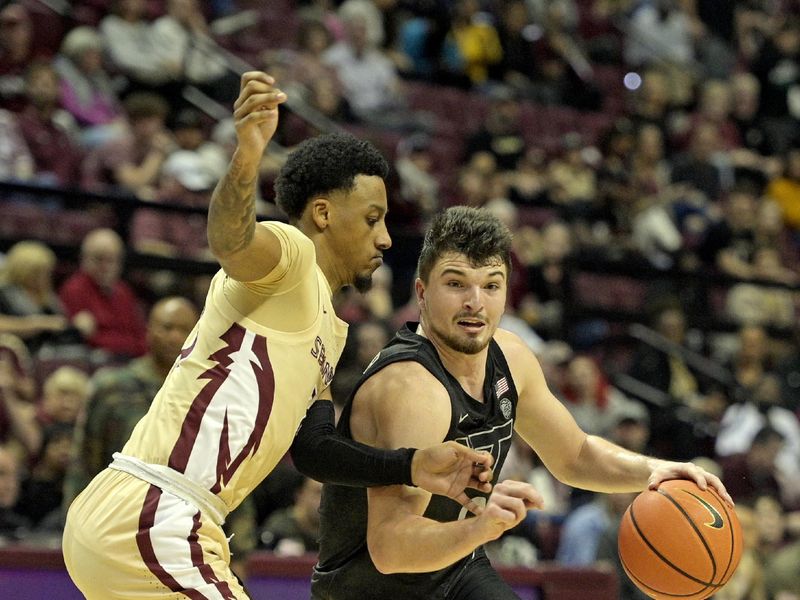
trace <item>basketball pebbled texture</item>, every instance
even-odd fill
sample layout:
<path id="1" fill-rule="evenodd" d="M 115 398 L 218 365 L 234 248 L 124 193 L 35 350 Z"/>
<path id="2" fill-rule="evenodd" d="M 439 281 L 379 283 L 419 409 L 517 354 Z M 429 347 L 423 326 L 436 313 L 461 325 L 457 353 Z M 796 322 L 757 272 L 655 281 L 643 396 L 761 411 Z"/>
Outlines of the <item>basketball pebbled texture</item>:
<path id="1" fill-rule="evenodd" d="M 730 578 L 738 565 L 742 552 L 742 534 L 738 520 L 732 508 L 725 503 L 712 488 L 702 491 L 694 482 L 686 480 L 672 480 L 661 483 L 657 491 L 647 490 L 638 495 L 623 515 L 618 536 L 618 550 L 623 567 L 630 578 L 643 592 L 655 599 L 671 599 L 694 600 L 706 598 L 717 592 Z"/>

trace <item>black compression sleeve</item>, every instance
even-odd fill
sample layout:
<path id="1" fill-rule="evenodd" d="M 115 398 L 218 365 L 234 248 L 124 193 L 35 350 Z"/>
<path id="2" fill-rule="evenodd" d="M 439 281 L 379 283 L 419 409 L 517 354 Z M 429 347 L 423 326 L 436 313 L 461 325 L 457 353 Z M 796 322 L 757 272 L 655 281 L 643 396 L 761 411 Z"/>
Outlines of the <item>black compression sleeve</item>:
<path id="1" fill-rule="evenodd" d="M 320 482 L 359 487 L 405 484 L 411 486 L 411 463 L 415 449 L 402 448 L 395 450 L 378 449 L 349 439 L 339 434 L 335 429 L 333 403 L 327 400 L 318 400 L 311 405 L 294 439 L 290 452 L 296 468 L 305 475 Z"/>

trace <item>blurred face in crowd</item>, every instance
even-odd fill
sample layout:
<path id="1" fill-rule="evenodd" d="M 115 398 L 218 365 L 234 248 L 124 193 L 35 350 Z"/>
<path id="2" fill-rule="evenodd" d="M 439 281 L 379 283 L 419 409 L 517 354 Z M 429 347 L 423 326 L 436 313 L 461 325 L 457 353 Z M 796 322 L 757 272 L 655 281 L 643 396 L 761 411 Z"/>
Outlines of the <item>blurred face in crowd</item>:
<path id="1" fill-rule="evenodd" d="M 190 302 L 182 298 L 167 298 L 157 303 L 151 311 L 148 322 L 147 335 L 148 346 L 151 354 L 158 365 L 163 366 L 170 366 L 179 354 L 186 339 L 193 328 L 198 318 L 197 312 Z"/>
<path id="2" fill-rule="evenodd" d="M 577 356 L 569 364 L 567 372 L 567 381 L 576 391 L 579 396 L 592 396 L 596 390 L 599 373 L 597 366 L 591 358 L 583 356 Z"/>
<path id="3" fill-rule="evenodd" d="M 366 322 L 359 326 L 356 334 L 357 348 L 357 359 L 360 366 L 365 367 L 382 348 L 388 341 L 388 335 L 384 327 L 377 323 Z"/>
<path id="4" fill-rule="evenodd" d="M 766 333 L 761 327 L 755 326 L 748 326 L 741 329 L 739 335 L 739 349 L 738 354 L 741 359 L 757 361 L 765 359 L 767 351 L 767 338 Z"/>
<path id="5" fill-rule="evenodd" d="M 18 4 L 13 3 L 0 10 L 0 47 L 7 51 L 11 56 L 20 55 L 18 56 L 27 55 L 31 44 L 32 34 L 31 22 L 28 14 L 24 7 Z"/>
<path id="6" fill-rule="evenodd" d="M 685 317 L 682 311 L 678 309 L 670 309 L 664 311 L 659 317 L 657 322 L 658 332 L 672 342 L 678 344 L 682 344 L 684 340 L 686 328 Z"/>
<path id="7" fill-rule="evenodd" d="M 43 409 L 53 420 L 60 423 L 71 424 L 75 423 L 80 412 L 86 400 L 85 396 L 80 390 L 70 387 L 55 387 L 57 388 L 48 391 L 43 398 Z"/>
<path id="8" fill-rule="evenodd" d="M 90 232 L 85 239 L 82 247 L 81 258 L 81 267 L 99 286 L 109 288 L 116 284 L 121 275 L 123 263 L 123 243 L 117 234 L 111 230 L 103 229 Z"/>
<path id="9" fill-rule="evenodd" d="M 26 95 L 31 104 L 38 108 L 44 108 L 53 106 L 57 103 L 59 96 L 59 79 L 54 69 L 47 65 L 40 65 L 32 69 L 28 76 L 26 83 Z"/>

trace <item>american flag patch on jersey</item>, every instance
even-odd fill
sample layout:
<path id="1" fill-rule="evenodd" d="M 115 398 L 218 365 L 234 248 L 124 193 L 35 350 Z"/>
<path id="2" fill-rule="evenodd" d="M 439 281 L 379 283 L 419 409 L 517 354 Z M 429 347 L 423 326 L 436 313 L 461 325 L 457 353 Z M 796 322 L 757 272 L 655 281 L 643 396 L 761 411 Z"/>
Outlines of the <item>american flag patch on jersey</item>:
<path id="1" fill-rule="evenodd" d="M 495 385 L 496 394 L 498 398 L 502 396 L 505 393 L 509 391 L 509 386 L 506 377 L 503 377 L 497 381 Z"/>

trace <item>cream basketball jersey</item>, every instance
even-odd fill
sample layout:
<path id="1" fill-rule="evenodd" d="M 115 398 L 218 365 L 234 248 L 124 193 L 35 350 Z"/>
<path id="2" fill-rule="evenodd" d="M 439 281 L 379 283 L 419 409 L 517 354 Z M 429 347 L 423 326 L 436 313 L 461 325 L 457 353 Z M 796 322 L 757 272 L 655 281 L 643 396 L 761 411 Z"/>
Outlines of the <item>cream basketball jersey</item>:
<path id="1" fill-rule="evenodd" d="M 268 474 L 287 451 L 309 405 L 331 381 L 346 339 L 347 325 L 334 314 L 329 284 L 317 265 L 313 243 L 296 228 L 281 223 L 261 223 L 280 238 L 282 254 L 279 264 L 264 279 L 246 284 L 228 278 L 222 270 L 213 278 L 202 314 L 146 416 L 136 426 L 122 453 L 152 464 L 167 465 L 217 495 L 232 509 Z"/>

